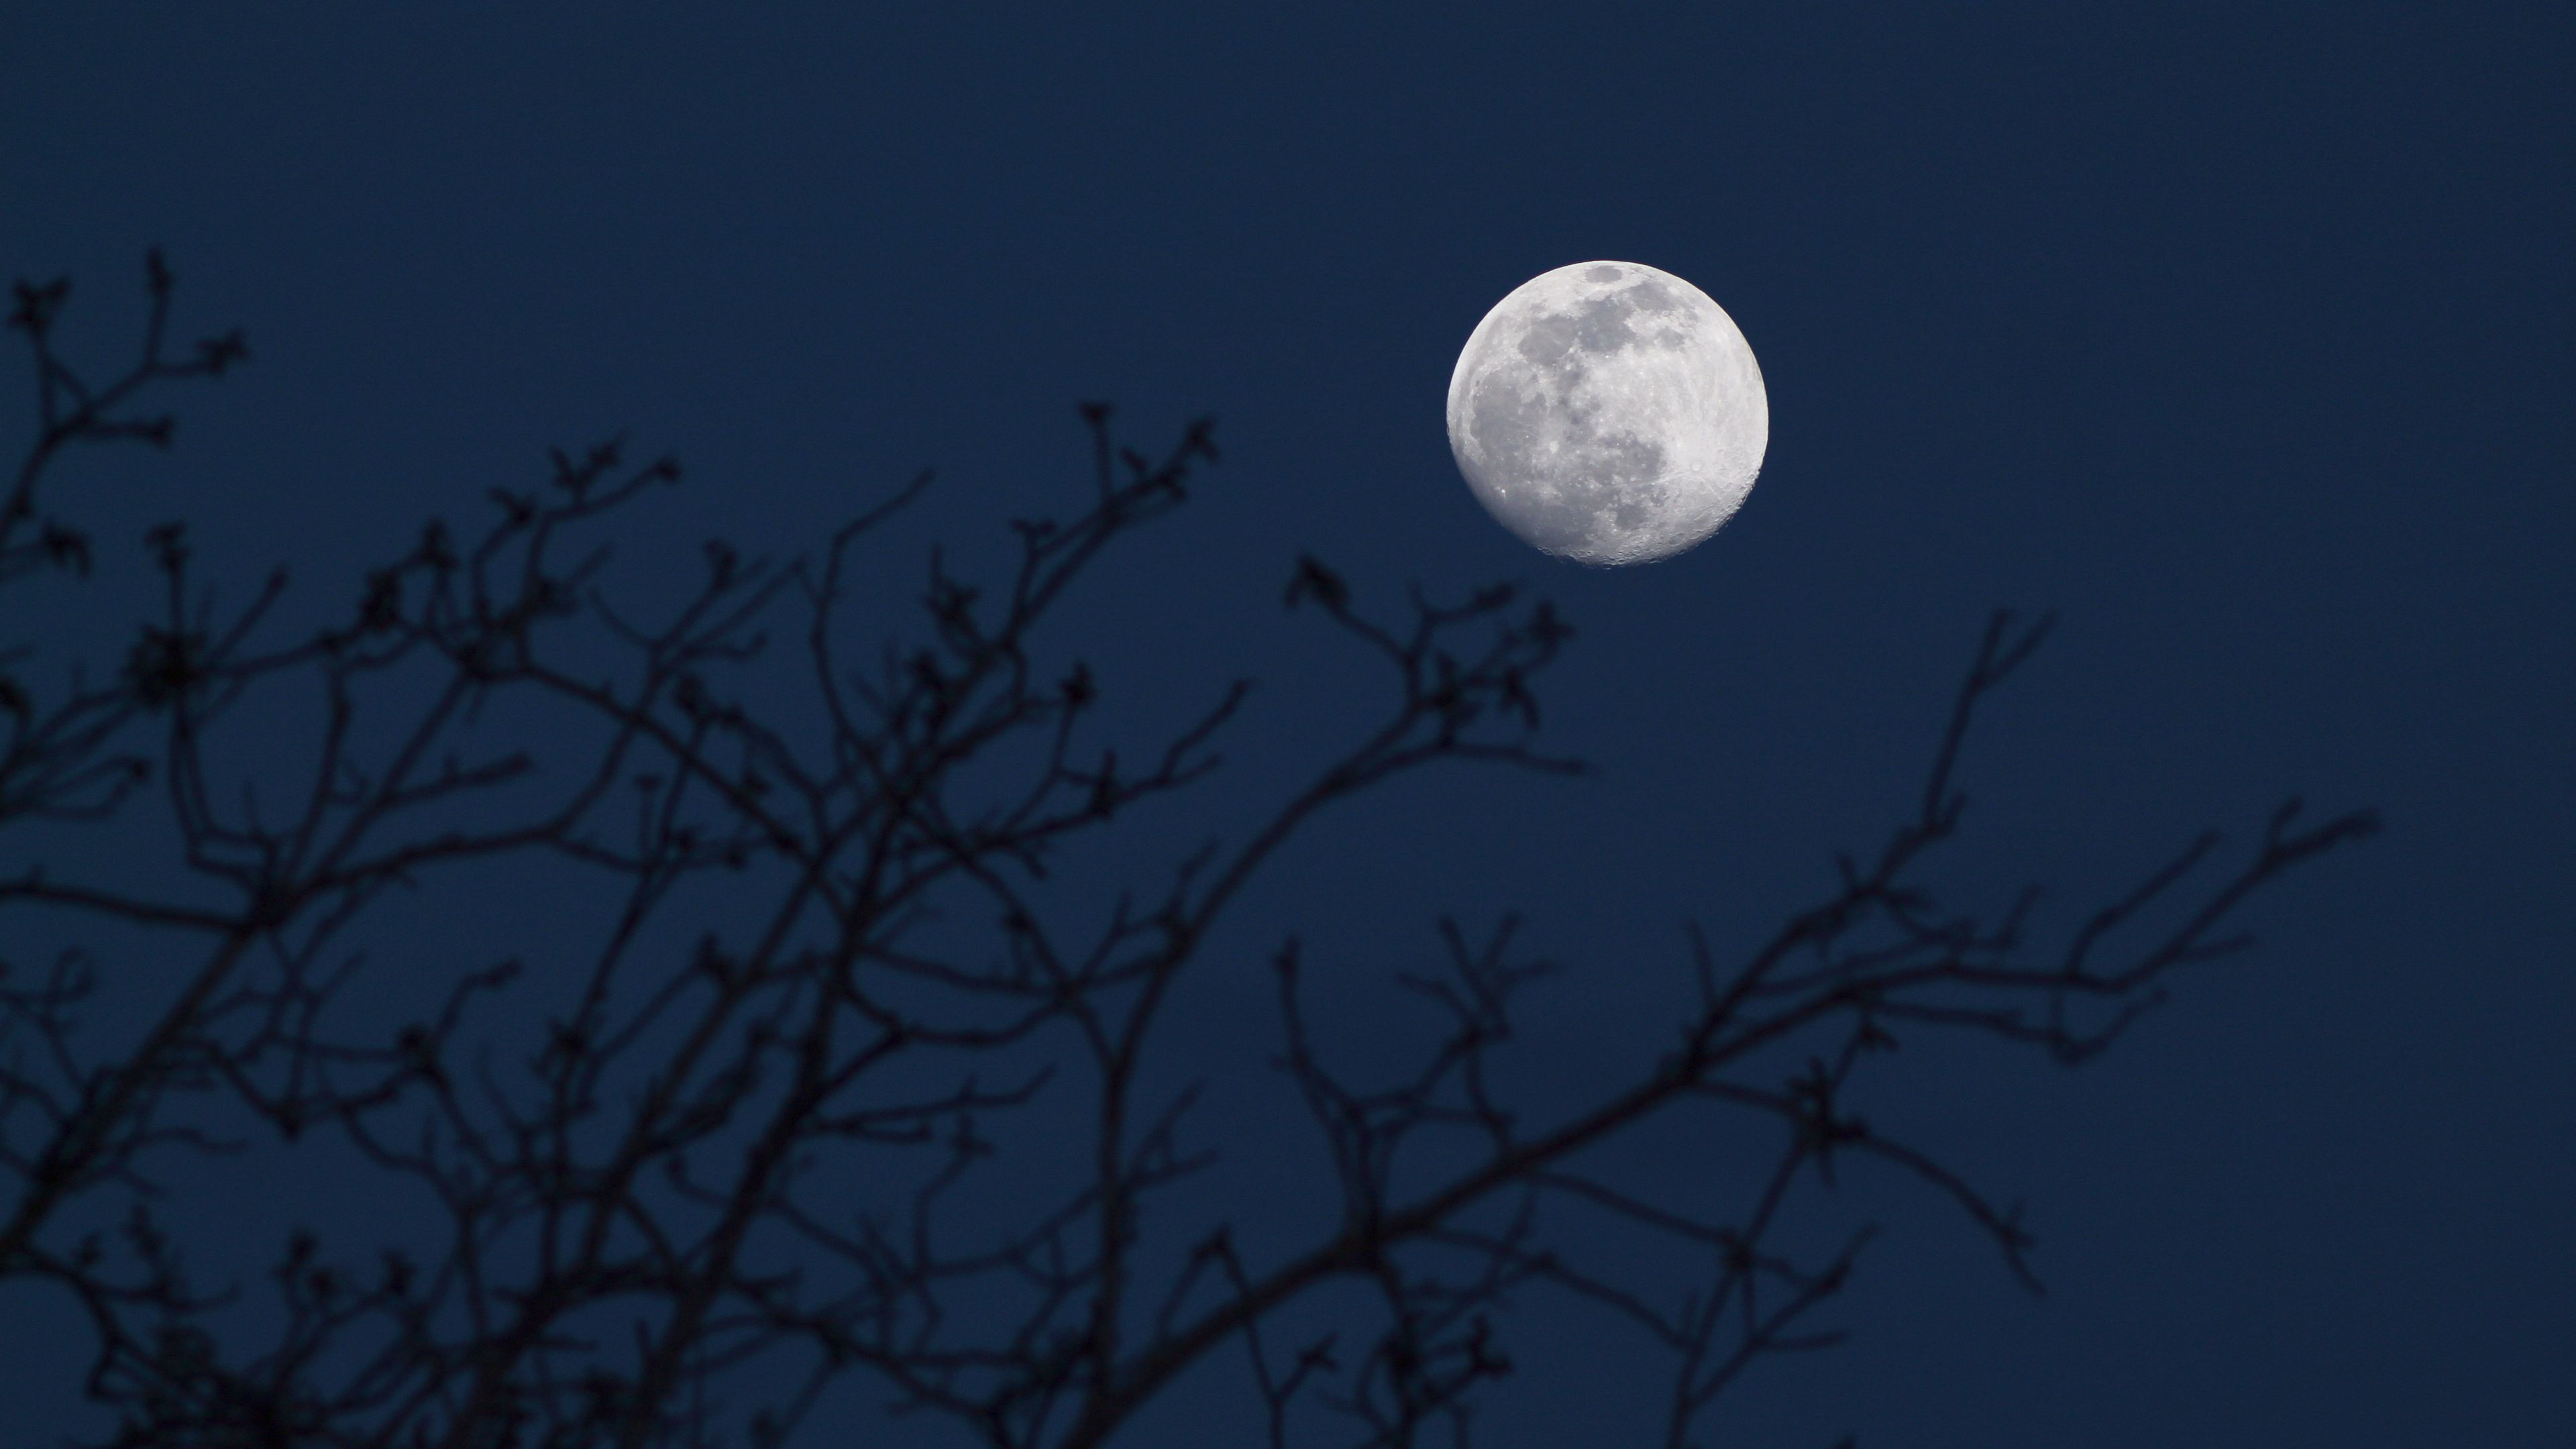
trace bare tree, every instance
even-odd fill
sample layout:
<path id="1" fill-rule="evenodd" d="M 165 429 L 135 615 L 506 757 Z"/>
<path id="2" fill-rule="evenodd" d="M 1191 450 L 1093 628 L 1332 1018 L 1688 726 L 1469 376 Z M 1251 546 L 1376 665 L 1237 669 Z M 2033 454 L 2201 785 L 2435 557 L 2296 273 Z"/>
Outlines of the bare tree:
<path id="1" fill-rule="evenodd" d="M 2236 908 L 2279 874 L 2375 828 L 2366 811 L 2302 826 L 2294 800 L 2231 865 L 2204 834 L 2062 938 L 2038 939 L 2031 892 L 1987 912 L 1937 902 L 1920 865 L 1960 830 L 1959 753 L 1976 713 L 2048 632 L 2000 614 L 1984 632 L 1916 799 L 1884 842 L 1739 961 L 1689 942 L 1695 1004 L 1609 1093 L 1534 1121 L 1507 1057 L 1519 1004 L 1545 974 L 1499 931 L 1447 929 L 1433 968 L 1402 980 L 1447 1022 L 1403 1073 L 1356 1082 L 1328 1067 L 1292 941 L 1275 955 L 1279 1035 L 1261 1044 L 1312 1118 L 1339 1201 L 1285 1254 L 1242 1247 L 1231 1217 L 1165 1191 L 1213 1161 L 1189 1128 L 1191 1097 L 1149 1077 L 1176 985 L 1204 961 L 1247 883 L 1335 804 L 1433 765 L 1575 773 L 1536 745 L 1538 683 L 1570 631 L 1506 587 L 1374 614 L 1322 563 L 1298 561 L 1285 600 L 1346 636 L 1387 682 L 1384 708 L 1241 831 L 1141 874 L 1111 827 L 1133 808 L 1201 781 L 1249 686 L 1236 681 L 1171 737 L 1111 749 L 1095 738 L 1093 677 L 1044 633 L 1060 602 L 1124 535 L 1173 513 L 1215 448 L 1203 422 L 1158 460 L 1122 448 L 1091 405 L 1092 483 L 1068 518 L 1014 521 L 1016 564 L 981 586 L 931 561 L 914 632 L 848 640 L 862 546 L 927 480 L 841 527 L 819 557 L 771 565 L 710 543 L 702 577 L 621 608 L 605 593 L 608 530 L 678 467 L 602 444 L 460 533 L 433 522 L 331 628 L 281 638 L 282 573 L 227 612 L 198 584 L 179 528 L 151 534 L 163 612 L 104 672 L 48 654 L 47 618 L 12 611 L 0 661 L 0 944 L 1 1277 L 51 1285 L 81 1307 L 95 1340 L 86 1389 L 116 1445 L 537 1446 L 826 1442 L 815 1407 L 845 1382 L 929 1443 L 1110 1445 L 1185 1374 L 1242 1374 L 1245 1443 L 1466 1443 L 1478 1387 L 1511 1371 L 1510 1304 L 1555 1293 L 1625 1322 L 1672 1356 L 1664 1443 L 1679 1449 L 1753 1363 L 1835 1340 L 1818 1313 L 1845 1286 L 1868 1232 L 1818 1256 L 1787 1243 L 1802 1184 L 1864 1161 L 1922 1180 L 1978 1224 L 2028 1281 L 2018 1214 L 1846 1104 L 1902 1032 L 1966 1032 L 2079 1060 L 2111 1044 L 2179 969 L 2241 950 Z M 49 467 L 78 443 L 171 440 L 145 395 L 244 360 L 239 334 L 167 352 L 171 278 L 155 254 L 141 361 L 94 386 L 57 349 L 65 285 L 19 286 L 10 324 L 32 346 L 39 424 L 0 519 L 0 589 L 92 565 L 93 549 L 44 494 Z M 163 1198 L 174 1175 L 258 1171 L 328 1152 L 371 1220 L 293 1230 L 257 1292 L 200 1283 Z M 407 948 L 389 913 L 531 872 L 561 872 L 567 909 L 596 913 L 587 947 L 380 963 Z M 1689 1104 L 1776 1123 L 1776 1153 L 1727 1201 L 1654 1201 L 1598 1149 Z M 1671 1290 L 1619 1282 L 1566 1227 L 1605 1220 L 1665 1243 Z M 116 868 L 47 869 L 67 831 L 121 841 Z M 1127 894 L 1055 888 L 1065 862 L 1120 868 Z M 315 742 L 281 775 L 272 739 Z M 1009 1160 L 1035 1134 L 1073 1149 Z"/>

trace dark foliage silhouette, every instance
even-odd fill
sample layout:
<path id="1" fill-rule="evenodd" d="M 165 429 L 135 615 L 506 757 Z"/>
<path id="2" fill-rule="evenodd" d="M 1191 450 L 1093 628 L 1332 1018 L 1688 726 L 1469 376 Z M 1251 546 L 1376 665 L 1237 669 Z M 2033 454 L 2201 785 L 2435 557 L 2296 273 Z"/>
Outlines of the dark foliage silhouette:
<path id="1" fill-rule="evenodd" d="M 2031 892 L 1987 912 L 1936 901 L 1918 867 L 1961 829 L 1960 750 L 1977 713 L 2048 632 L 2005 614 L 1986 627 L 1916 799 L 1886 839 L 1740 961 L 1690 942 L 1695 1005 L 1597 1099 L 1534 1114 L 1504 1049 L 1545 973 L 1498 930 L 1447 927 L 1432 969 L 1402 980 L 1447 1022 L 1404 1069 L 1356 1081 L 1334 1069 L 1293 941 L 1276 951 L 1277 1035 L 1241 1046 L 1309 1111 L 1339 1199 L 1289 1253 L 1251 1251 L 1224 1214 L 1143 1211 L 1212 1161 L 1180 1092 L 1148 1078 L 1172 998 L 1255 875 L 1320 814 L 1405 772 L 1450 764 L 1575 773 L 1536 745 L 1539 683 L 1571 631 L 1508 587 L 1376 613 L 1324 563 L 1297 560 L 1285 594 L 1384 674 L 1387 702 L 1320 771 L 1278 781 L 1270 814 L 1157 870 L 1131 859 L 1113 824 L 1206 776 L 1248 685 L 1212 689 L 1198 718 L 1163 740 L 1100 740 L 1092 675 L 1044 633 L 1051 612 L 1126 534 L 1172 515 L 1216 449 L 1203 423 L 1159 459 L 1122 448 L 1091 405 L 1092 483 L 1068 518 L 1014 520 L 1016 565 L 983 583 L 931 563 L 913 626 L 852 638 L 861 548 L 928 480 L 840 527 L 818 557 L 775 566 L 710 543 L 698 578 L 612 602 L 606 540 L 632 502 L 681 472 L 612 443 L 555 459 L 540 487 L 495 491 L 479 528 L 430 524 L 330 628 L 285 638 L 282 573 L 220 610 L 176 525 L 150 534 L 161 617 L 87 670 L 52 615 L 0 603 L 0 1163 L 0 1277 L 67 1295 L 88 1323 L 97 1438 L 121 1445 L 535 1446 L 931 1442 L 1070 1448 L 1114 1443 L 1185 1374 L 1240 1373 L 1243 1417 L 1208 1443 L 1467 1443 L 1481 1386 L 1547 1366 L 1513 1357 L 1511 1308 L 1540 1300 L 1621 1320 L 1672 1360 L 1664 1442 L 1679 1449 L 1757 1361 L 1836 1341 L 1819 1313 L 1849 1281 L 1867 1230 L 1820 1254 L 1784 1242 L 1807 1193 L 1866 1163 L 1921 1180 L 1971 1218 L 2029 1281 L 2018 1211 L 1849 1110 L 1849 1089 L 1910 1033 L 1968 1033 L 2078 1061 L 2115 1041 L 2179 969 L 2244 949 L 2230 917 L 2279 874 L 2375 828 L 2367 812 L 2306 826 L 2292 801 L 2231 864 L 2204 834 L 2062 938 L 2040 939 Z M 61 456 L 85 443 L 172 442 L 147 398 L 246 360 L 238 333 L 169 352 L 170 274 L 154 254 L 141 361 L 103 386 L 71 367 L 57 339 L 66 285 L 19 285 L 10 323 L 34 358 L 37 427 L 0 516 L 0 590 L 90 571 L 103 555 L 44 486 Z M 314 1152 L 376 1212 L 303 1211 L 262 1272 L 192 1263 L 179 1182 L 264 1171 Z M 1776 1149 L 1725 1201 L 1656 1201 L 1595 1150 L 1689 1104 L 1776 1124 Z M 498 874 L 564 873 L 566 914 L 594 928 L 580 947 L 493 939 L 478 959 L 403 952 L 420 901 L 469 924 Z M 1579 1221 L 1665 1242 L 1668 1273 L 1644 1288 L 1588 1261 Z M 1124 877 L 1126 895 L 1053 889 L 1073 862 Z"/>

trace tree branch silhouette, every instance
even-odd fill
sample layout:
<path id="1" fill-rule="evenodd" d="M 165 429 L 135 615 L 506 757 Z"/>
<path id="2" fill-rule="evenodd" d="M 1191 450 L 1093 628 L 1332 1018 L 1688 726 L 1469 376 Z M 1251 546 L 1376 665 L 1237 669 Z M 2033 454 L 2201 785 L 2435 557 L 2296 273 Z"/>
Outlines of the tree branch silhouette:
<path id="1" fill-rule="evenodd" d="M 1532 1107 L 1507 1055 L 1547 966 L 1446 922 L 1437 969 L 1400 979 L 1444 1024 L 1403 1071 L 1357 1083 L 1328 1068 L 1295 940 L 1276 953 L 1277 1067 L 1315 1125 L 1340 1206 L 1284 1256 L 1248 1254 L 1228 1217 L 1151 1235 L 1144 1209 L 1216 1160 L 1189 1130 L 1195 1088 L 1156 1095 L 1175 991 L 1214 950 L 1246 888 L 1333 808 L 1419 770 L 1456 765 L 1573 775 L 1582 765 L 1539 748 L 1539 684 L 1572 635 L 1550 606 L 1503 586 L 1373 613 L 1326 564 L 1299 558 L 1284 595 L 1385 672 L 1384 702 L 1311 774 L 1276 780 L 1267 810 L 1113 897 L 1061 890 L 1065 864 L 1126 864 L 1117 822 L 1206 780 L 1252 686 L 1235 680 L 1163 737 L 1106 740 L 1093 673 L 1053 638 L 1061 605 L 1126 536 L 1174 515 L 1217 450 L 1203 421 L 1157 458 L 1120 446 L 1106 405 L 1086 404 L 1092 487 L 1067 517 L 1013 520 L 1014 560 L 989 583 L 930 559 L 914 625 L 848 639 L 865 546 L 930 485 L 927 474 L 837 530 L 817 557 L 772 563 L 710 542 L 702 576 L 625 605 L 608 597 L 609 539 L 678 465 L 630 459 L 623 439 L 556 456 L 541 487 L 493 490 L 479 529 L 432 522 L 331 627 L 281 640 L 282 571 L 230 612 L 216 610 L 175 524 L 146 541 L 162 604 L 100 683 L 66 660 L 59 690 L 28 672 L 48 643 L 22 611 L 0 658 L 0 839 L 0 940 L 72 940 L 37 970 L 14 944 L 0 986 L 0 1278 L 46 1283 L 80 1306 L 94 1341 L 85 1387 L 119 1446 L 786 1445 L 845 1380 L 994 1449 L 1110 1445 L 1179 1380 L 1225 1358 L 1247 1369 L 1247 1424 L 1269 1444 L 1467 1442 L 1480 1389 L 1522 1367 L 1505 1345 L 1518 1295 L 1555 1292 L 1629 1325 L 1672 1357 L 1664 1442 L 1680 1449 L 1754 1363 L 1837 1341 L 1821 1322 L 1871 1237 L 1861 1224 L 1820 1258 L 1781 1243 L 1805 1185 L 1865 1163 L 1917 1180 L 1966 1215 L 2035 1289 L 2020 1211 L 1849 1108 L 1854 1086 L 1913 1032 L 1971 1033 L 2079 1062 L 2115 1042 L 2183 969 L 2241 951 L 2240 907 L 2278 876 L 2376 828 L 2367 811 L 2307 824 L 2292 800 L 2232 866 L 2204 835 L 2051 946 L 2027 890 L 1996 912 L 1946 906 L 1919 878 L 1965 813 L 1955 774 L 1974 719 L 2049 631 L 1999 613 L 1978 645 L 1916 802 L 1874 853 L 1732 966 L 1689 939 L 1695 1005 L 1614 1089 L 1568 1109 Z M 170 421 L 130 410 L 164 384 L 221 374 L 248 355 L 237 332 L 163 358 L 172 281 L 155 253 L 142 362 L 94 388 L 55 349 L 64 284 L 20 285 L 12 324 L 32 345 L 38 428 L 0 520 L 0 588 L 94 568 L 93 548 L 42 495 L 50 467 L 76 441 L 170 441 Z M 284 1236 L 256 1315 L 237 1289 L 199 1289 L 159 1198 L 173 1170 L 242 1170 L 328 1147 L 385 1221 L 305 1223 Z M 407 946 L 387 912 L 443 891 L 465 923 L 495 879 L 545 872 L 598 918 L 588 947 L 432 960 L 397 981 L 378 960 Z M 1660 1202 L 1601 1153 L 1650 1122 L 1709 1109 L 1775 1125 L 1778 1149 L 1736 1201 Z M 1690 1290 L 1635 1286 L 1583 1258 L 1581 1220 L 1662 1242 Z M 252 767 L 291 717 L 317 742 L 284 791 Z M 1307 1338 L 1290 1321 L 1335 1284 L 1366 1288 L 1370 1309 Z M 109 871 L 44 865 L 66 830 L 123 842 Z M 102 981 L 141 1027 L 102 1047 Z M 111 964 L 111 940 L 156 942 L 136 965 Z M 167 834 L 166 862 L 132 862 L 148 830 Z"/>

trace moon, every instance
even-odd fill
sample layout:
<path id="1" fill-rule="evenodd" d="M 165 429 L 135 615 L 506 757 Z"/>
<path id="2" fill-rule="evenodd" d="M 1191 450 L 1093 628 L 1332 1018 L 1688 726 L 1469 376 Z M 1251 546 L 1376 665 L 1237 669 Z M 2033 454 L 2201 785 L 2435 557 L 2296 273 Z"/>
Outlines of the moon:
<path id="1" fill-rule="evenodd" d="M 1648 563 L 1682 553 L 1716 532 L 1744 503 L 1768 447 L 1768 399 L 1752 350 L 1728 314 L 1691 283 L 1645 264 L 1594 260 L 1550 270 L 1520 285 L 1493 307 L 1475 328 L 1458 358 L 1447 397 L 1447 430 L 1455 461 L 1478 500 L 1503 526 L 1544 552 L 1598 567 Z"/>

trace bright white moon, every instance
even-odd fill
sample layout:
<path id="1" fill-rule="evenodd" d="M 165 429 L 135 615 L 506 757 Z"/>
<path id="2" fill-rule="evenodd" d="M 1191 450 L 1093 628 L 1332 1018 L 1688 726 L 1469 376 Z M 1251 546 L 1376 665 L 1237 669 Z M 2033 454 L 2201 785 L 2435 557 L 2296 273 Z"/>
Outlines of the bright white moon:
<path id="1" fill-rule="evenodd" d="M 1551 270 L 1512 290 L 1476 327 L 1458 358 L 1447 400 L 1447 431 L 1457 465 L 1482 504 L 1511 531 L 1544 552 L 1603 567 L 1648 562 L 1681 553 L 1718 531 L 1749 494 L 1768 445 L 1767 396 L 1753 353 L 1728 314 L 1689 282 L 1643 264 L 1597 260 Z"/>

